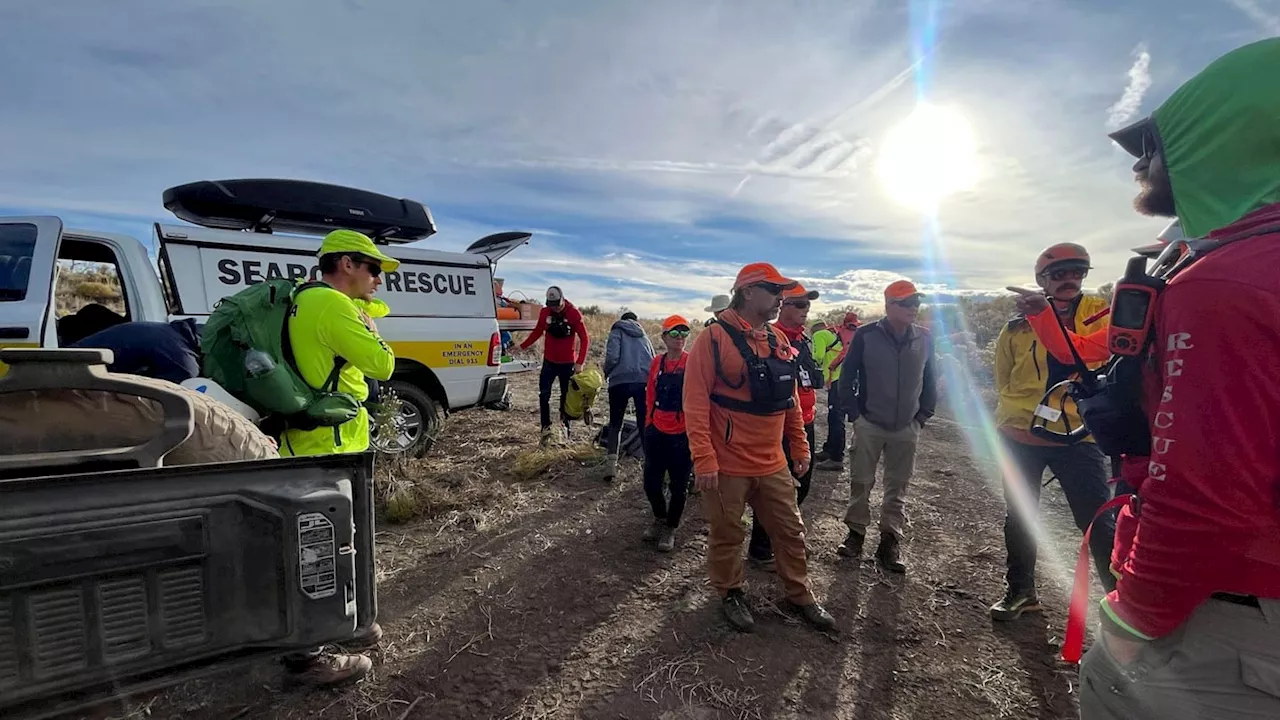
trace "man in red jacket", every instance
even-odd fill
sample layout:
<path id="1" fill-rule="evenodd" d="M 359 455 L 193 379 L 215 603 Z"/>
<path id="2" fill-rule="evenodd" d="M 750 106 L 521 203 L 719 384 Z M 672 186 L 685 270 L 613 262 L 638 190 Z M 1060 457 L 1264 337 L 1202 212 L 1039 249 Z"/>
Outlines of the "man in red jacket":
<path id="1" fill-rule="evenodd" d="M 782 301 L 775 327 L 786 336 L 797 353 L 798 367 L 797 395 L 809 448 L 809 460 L 802 475 L 793 475 L 797 483 L 797 506 L 803 502 L 809 491 L 813 470 L 813 457 L 815 450 L 816 389 L 822 382 L 822 371 L 814 357 L 812 339 L 804 330 L 811 302 L 819 297 L 818 291 L 808 291 L 799 283 L 783 292 Z M 766 565 L 773 563 L 773 552 L 768 534 L 753 513 L 753 527 L 747 555 L 755 562 Z M 786 436 L 782 438 L 783 450 L 791 467 L 796 465 Z"/>
<path id="2" fill-rule="evenodd" d="M 587 356 L 589 337 L 580 312 L 573 304 L 564 299 L 562 290 L 557 286 L 550 286 L 546 293 L 546 305 L 541 309 L 536 326 L 520 347 L 525 350 L 546 334 L 543 350 L 543 361 L 539 381 L 539 407 L 542 433 L 541 441 L 544 446 L 553 439 L 549 404 L 553 382 L 558 381 L 560 389 L 560 417 L 565 437 L 569 429 L 569 419 L 564 412 L 565 396 L 571 376 L 582 370 Z M 575 337 L 578 341 L 575 353 Z"/>
<path id="3" fill-rule="evenodd" d="M 1199 237 L 1200 258 L 1175 276 L 1159 296 L 1148 355 L 1143 364 L 1144 404 L 1151 436 L 1149 457 L 1125 456 L 1122 473 L 1139 495 L 1121 510 L 1112 560 L 1119 582 L 1102 602 L 1100 633 L 1081 663 L 1080 716 L 1087 720 L 1130 718 L 1280 718 L 1280 374 L 1276 373 L 1280 336 L 1280 122 L 1280 37 L 1241 47 L 1215 61 L 1181 87 L 1148 118 L 1111 136 L 1121 147 L 1139 158 L 1133 168 L 1143 189 L 1134 204 L 1142 214 L 1179 218 L 1188 237 Z"/>

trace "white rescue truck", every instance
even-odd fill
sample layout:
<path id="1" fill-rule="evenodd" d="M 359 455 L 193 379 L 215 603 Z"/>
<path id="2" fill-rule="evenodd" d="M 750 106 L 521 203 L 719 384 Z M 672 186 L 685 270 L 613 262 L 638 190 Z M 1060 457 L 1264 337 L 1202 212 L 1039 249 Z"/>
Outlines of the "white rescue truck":
<path id="1" fill-rule="evenodd" d="M 192 183 L 165 191 L 165 207 L 192 225 L 154 224 L 155 261 L 141 242 L 125 235 L 64 228 L 60 217 L 0 217 L 0 347 L 64 347 L 100 328 L 122 321 L 167 321 L 191 316 L 202 323 L 221 299 L 268 278 L 317 279 L 319 237 L 335 228 L 348 228 L 367 233 L 402 263 L 396 272 L 386 273 L 378 295 L 392 308 L 389 316 L 377 320 L 379 332 L 397 354 L 395 375 L 387 385 L 401 401 L 393 437 L 373 438 L 378 449 L 420 456 L 427 452 L 446 412 L 497 402 L 506 394 L 507 378 L 502 373 L 500 330 L 492 284 L 497 260 L 530 240 L 530 232 L 495 233 L 474 243 L 464 252 L 445 252 L 414 243 L 436 232 L 429 210 L 419 203 L 337 186 L 289 180 L 234 180 Z M 521 329 L 525 323 L 505 320 L 501 329 Z M 86 273 L 102 282 L 84 283 Z"/>

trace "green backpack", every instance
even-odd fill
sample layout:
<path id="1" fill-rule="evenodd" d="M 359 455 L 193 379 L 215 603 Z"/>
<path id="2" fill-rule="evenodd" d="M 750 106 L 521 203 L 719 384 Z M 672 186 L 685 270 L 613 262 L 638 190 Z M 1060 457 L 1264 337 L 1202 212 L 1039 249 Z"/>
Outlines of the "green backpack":
<path id="1" fill-rule="evenodd" d="M 298 293 L 327 285 L 321 282 L 311 282 L 298 285 L 287 279 L 271 279 L 253 285 L 218 302 L 202 332 L 203 373 L 275 424 L 301 430 L 340 425 L 356 417 L 361 406 L 353 396 L 337 391 L 339 374 L 346 361 L 337 357 L 333 369 L 321 389 L 312 388 L 297 371 L 287 326 Z"/>

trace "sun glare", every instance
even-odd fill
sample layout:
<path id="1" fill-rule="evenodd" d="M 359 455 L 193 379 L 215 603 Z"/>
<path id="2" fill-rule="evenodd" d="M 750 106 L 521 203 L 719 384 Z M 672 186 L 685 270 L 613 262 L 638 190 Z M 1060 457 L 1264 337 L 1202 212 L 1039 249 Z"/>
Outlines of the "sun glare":
<path id="1" fill-rule="evenodd" d="M 919 104 L 909 116 L 890 130 L 884 139 L 877 157 L 877 172 L 887 191 L 897 201 L 918 210 L 929 212 L 935 210 L 940 202 L 948 196 L 971 187 L 976 176 L 976 143 L 970 126 L 963 116 L 953 108 Z"/>

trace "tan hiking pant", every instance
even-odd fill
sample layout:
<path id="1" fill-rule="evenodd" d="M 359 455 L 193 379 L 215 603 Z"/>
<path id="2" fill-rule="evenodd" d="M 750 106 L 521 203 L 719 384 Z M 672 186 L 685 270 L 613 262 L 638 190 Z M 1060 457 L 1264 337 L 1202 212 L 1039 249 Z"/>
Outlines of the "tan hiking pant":
<path id="1" fill-rule="evenodd" d="M 1146 643 L 1132 662 L 1121 665 L 1106 647 L 1106 639 L 1095 633 L 1095 641 L 1081 661 L 1079 703 L 1081 720 L 1222 720 L 1280 718 L 1280 600 L 1262 599 L 1253 607 L 1215 599 L 1206 600 L 1179 629 L 1167 636 Z"/>
<path id="2" fill-rule="evenodd" d="M 879 528 L 882 534 L 888 532 L 901 539 L 905 520 L 905 506 L 909 482 L 914 471 L 915 457 L 920 425 L 914 421 L 906 428 L 898 431 L 887 431 L 862 417 L 854 422 L 854 436 L 850 446 L 850 470 L 851 500 L 845 516 L 845 523 L 851 531 L 864 535 L 871 521 L 869 500 L 880 459 L 884 458 L 884 486 Z"/>
<path id="3" fill-rule="evenodd" d="M 807 572 L 805 545 L 805 528 L 796 501 L 795 481 L 788 467 L 784 467 L 777 472 L 767 476 L 745 477 L 720 474 L 717 489 L 702 492 L 703 510 L 710 527 L 707 552 L 709 577 L 712 585 L 722 596 L 732 589 L 741 588 L 745 579 L 742 555 L 742 547 L 747 531 L 742 522 L 745 507 L 749 504 L 771 539 L 777 574 L 782 581 L 787 598 L 798 606 L 814 603 Z"/>

